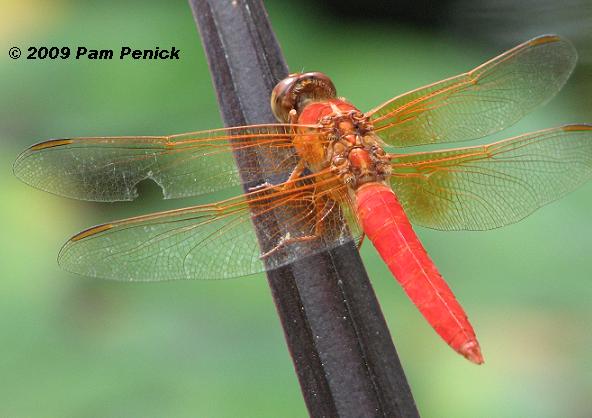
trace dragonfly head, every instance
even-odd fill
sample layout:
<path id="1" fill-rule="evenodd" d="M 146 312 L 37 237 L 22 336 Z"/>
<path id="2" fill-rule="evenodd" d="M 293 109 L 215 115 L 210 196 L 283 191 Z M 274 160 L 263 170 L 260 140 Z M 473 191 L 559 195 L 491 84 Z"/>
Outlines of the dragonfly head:
<path id="1" fill-rule="evenodd" d="M 280 81 L 273 90 L 271 96 L 271 106 L 274 116 L 281 122 L 290 122 L 289 112 L 294 109 L 299 114 L 306 104 L 312 101 L 319 101 L 334 98 L 336 97 L 336 90 L 334 84 L 328 76 L 320 72 L 309 72 L 305 73 L 295 73 Z"/>

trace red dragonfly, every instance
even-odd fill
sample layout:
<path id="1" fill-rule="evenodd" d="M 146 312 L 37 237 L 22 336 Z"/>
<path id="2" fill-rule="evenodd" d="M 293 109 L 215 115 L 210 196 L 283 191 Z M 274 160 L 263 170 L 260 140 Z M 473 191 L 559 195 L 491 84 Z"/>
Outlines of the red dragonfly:
<path id="1" fill-rule="evenodd" d="M 34 145 L 18 156 L 13 172 L 29 185 L 64 196 L 91 201 L 132 201 L 137 195 L 137 183 L 148 178 L 158 183 L 166 199 L 200 195 L 242 184 L 248 192 L 219 202 L 151 214 L 95 226 L 72 237 L 61 250 L 58 261 L 66 270 L 88 276 L 129 281 L 154 281 L 172 279 L 209 279 L 246 276 L 279 266 L 355 239 L 359 245 L 366 234 L 402 287 L 436 332 L 455 350 L 477 365 L 483 362 L 480 346 L 466 315 L 412 229 L 410 222 L 439 230 L 486 230 L 517 222 L 540 207 L 576 188 L 592 176 L 592 125 L 578 124 L 542 130 L 486 145 L 409 154 L 390 152 L 388 148 L 469 140 L 489 135 L 513 124 L 537 106 L 551 99 L 563 86 L 576 64 L 576 51 L 569 42 L 553 34 L 532 39 L 466 73 L 399 95 L 365 114 L 343 98 L 338 98 L 332 81 L 322 73 L 293 74 L 276 85 L 271 97 L 272 110 L 280 123 L 236 127 L 169 136 L 105 137 L 54 139 Z M 249 165 L 239 175 L 232 155 L 256 150 L 264 163 Z M 252 224 L 257 222 L 261 240 L 261 249 Z"/>

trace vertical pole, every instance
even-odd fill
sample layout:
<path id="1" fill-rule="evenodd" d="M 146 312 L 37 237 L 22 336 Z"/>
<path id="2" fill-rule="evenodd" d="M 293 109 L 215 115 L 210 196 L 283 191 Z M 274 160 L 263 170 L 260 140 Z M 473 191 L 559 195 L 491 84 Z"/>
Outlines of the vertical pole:
<path id="1" fill-rule="evenodd" d="M 418 412 L 379 305 L 355 245 L 351 243 L 320 253 L 266 273 L 308 410 L 312 417 L 419 417 Z M 224 122 L 228 126 L 274 122 L 269 105 L 270 93 L 275 84 L 288 74 L 288 69 L 272 30 L 261 0 L 189 0 L 204 45 Z M 255 155 L 242 155 L 237 160 L 240 169 L 242 164 L 266 164 Z"/>

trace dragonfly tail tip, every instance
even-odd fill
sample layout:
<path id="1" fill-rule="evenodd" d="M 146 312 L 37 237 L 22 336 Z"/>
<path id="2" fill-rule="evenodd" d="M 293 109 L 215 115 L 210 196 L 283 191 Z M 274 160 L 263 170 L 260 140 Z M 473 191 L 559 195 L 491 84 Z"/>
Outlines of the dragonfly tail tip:
<path id="1" fill-rule="evenodd" d="M 463 345 L 459 351 L 463 356 L 472 362 L 478 365 L 483 364 L 484 362 L 480 347 L 477 341 L 473 340 L 468 342 Z"/>

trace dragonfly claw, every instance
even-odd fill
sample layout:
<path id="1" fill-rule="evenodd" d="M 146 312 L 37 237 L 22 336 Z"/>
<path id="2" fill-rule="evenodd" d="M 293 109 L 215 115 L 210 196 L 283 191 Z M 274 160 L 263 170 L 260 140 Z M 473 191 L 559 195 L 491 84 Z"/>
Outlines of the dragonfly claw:
<path id="1" fill-rule="evenodd" d="M 266 181 L 256 186 L 250 187 L 248 190 L 249 192 L 253 192 L 261 190 L 272 187 L 273 185 Z"/>
<path id="2" fill-rule="evenodd" d="M 268 251 L 264 253 L 259 256 L 260 259 L 264 259 L 268 257 L 282 248 L 289 244 L 299 242 L 304 242 L 316 239 L 319 237 L 315 235 L 310 235 L 299 237 L 291 237 L 289 231 L 285 236 L 280 239 L 277 245 Z"/>

